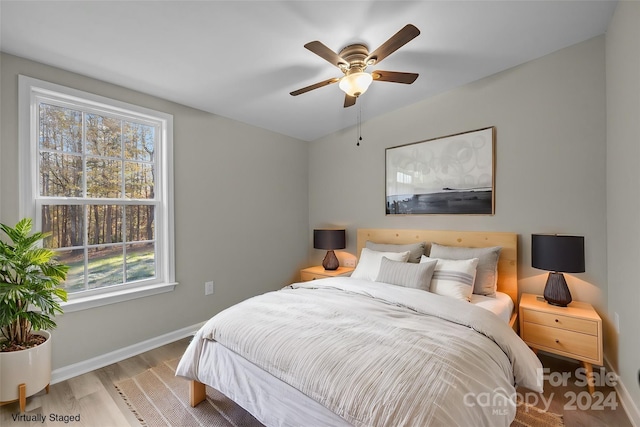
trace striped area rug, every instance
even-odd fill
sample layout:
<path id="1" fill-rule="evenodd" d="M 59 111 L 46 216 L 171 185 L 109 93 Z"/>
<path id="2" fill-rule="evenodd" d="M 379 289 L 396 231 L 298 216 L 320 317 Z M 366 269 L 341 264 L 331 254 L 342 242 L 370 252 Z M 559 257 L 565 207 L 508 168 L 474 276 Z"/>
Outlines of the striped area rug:
<path id="1" fill-rule="evenodd" d="M 131 378 L 119 382 L 115 384 L 120 394 L 143 426 L 152 427 L 168 426 L 175 427 L 205 426 L 218 427 L 263 427 L 263 425 L 241 407 L 213 388 L 207 387 L 207 399 L 194 408 L 189 405 L 189 381 L 174 375 L 179 359 L 166 361 Z"/>
<path id="2" fill-rule="evenodd" d="M 173 359 L 130 378 L 114 384 L 124 400 L 143 426 L 152 427 L 168 426 L 173 427 L 207 426 L 216 427 L 265 427 L 242 408 L 213 388 L 207 387 L 207 399 L 194 408 L 189 406 L 189 381 L 175 376 L 175 372 L 179 359 Z M 519 405 L 515 420 L 510 427 L 563 427 L 564 423 L 560 415 L 545 412 L 534 407 Z"/>
<path id="3" fill-rule="evenodd" d="M 512 422 L 511 427 L 564 427 L 563 416 L 556 414 L 547 412 L 541 409 L 525 404 L 518 404 L 515 420 Z"/>

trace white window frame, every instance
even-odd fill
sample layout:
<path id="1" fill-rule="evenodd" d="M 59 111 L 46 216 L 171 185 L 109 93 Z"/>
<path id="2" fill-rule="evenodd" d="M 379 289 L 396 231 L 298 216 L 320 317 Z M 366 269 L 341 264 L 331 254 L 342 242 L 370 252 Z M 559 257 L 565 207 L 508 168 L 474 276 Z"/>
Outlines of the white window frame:
<path id="1" fill-rule="evenodd" d="M 160 137 L 158 142 L 157 163 L 158 176 L 155 183 L 155 193 L 160 202 L 156 210 L 155 223 L 156 251 L 156 279 L 150 282 L 140 283 L 130 283 L 91 290 L 69 295 L 69 300 L 61 305 L 66 313 L 172 291 L 176 287 L 175 276 L 173 182 L 173 119 L 172 115 L 29 77 L 19 75 L 19 112 L 20 172 L 19 179 L 20 201 L 20 217 L 33 217 L 36 231 L 41 229 L 41 214 L 36 200 L 39 196 L 37 184 L 38 170 L 38 100 L 49 98 L 68 103 L 72 107 L 106 111 L 135 116 L 160 123 Z"/>

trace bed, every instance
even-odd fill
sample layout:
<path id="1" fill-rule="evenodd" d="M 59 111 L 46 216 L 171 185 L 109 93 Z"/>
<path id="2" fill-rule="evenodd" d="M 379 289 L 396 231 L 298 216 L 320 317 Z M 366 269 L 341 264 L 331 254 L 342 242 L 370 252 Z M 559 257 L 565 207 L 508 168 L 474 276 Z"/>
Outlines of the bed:
<path id="1" fill-rule="evenodd" d="M 419 230 L 358 229 L 357 248 L 360 259 L 354 277 L 339 277 L 294 284 L 244 301 L 214 316 L 197 333 L 180 361 L 176 374 L 191 380 L 191 403 L 194 407 L 205 398 L 205 384 L 222 392 L 267 426 L 409 426 L 444 425 L 509 426 L 515 417 L 516 385 L 542 392 L 542 372 L 539 360 L 514 331 L 517 296 L 517 234 L 501 232 L 463 232 Z M 495 295 L 472 295 L 469 301 L 395 282 L 419 276 L 423 281 L 426 269 L 431 269 L 431 284 L 438 282 L 440 289 L 451 271 L 433 270 L 434 266 L 453 265 L 443 258 L 420 256 L 411 266 L 403 246 L 426 242 L 426 255 L 436 251 L 456 255 L 459 251 L 499 248 Z M 393 246 L 399 249 L 380 258 L 379 274 L 385 281 L 375 281 L 363 274 L 366 264 Z M 476 268 L 478 260 L 458 259 L 464 268 Z"/>

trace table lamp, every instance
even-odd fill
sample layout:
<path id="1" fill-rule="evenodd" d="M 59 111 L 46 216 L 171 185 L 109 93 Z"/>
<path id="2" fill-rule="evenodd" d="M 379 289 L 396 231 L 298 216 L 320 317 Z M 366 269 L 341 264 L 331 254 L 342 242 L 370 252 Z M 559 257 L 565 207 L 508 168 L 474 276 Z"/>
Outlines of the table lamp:
<path id="1" fill-rule="evenodd" d="M 573 273 L 585 272 L 584 241 L 584 237 L 580 236 L 559 235 L 553 234 L 532 234 L 531 247 L 531 259 L 532 267 L 544 270 L 550 271 L 544 290 L 544 298 L 549 304 L 565 307 L 573 300 L 562 272 Z"/>
<path id="2" fill-rule="evenodd" d="M 344 229 L 314 229 L 314 249 L 326 249 L 327 252 L 322 263 L 325 270 L 336 270 L 339 266 L 339 262 L 334 252 L 335 249 L 344 249 L 346 246 L 346 234 Z"/>

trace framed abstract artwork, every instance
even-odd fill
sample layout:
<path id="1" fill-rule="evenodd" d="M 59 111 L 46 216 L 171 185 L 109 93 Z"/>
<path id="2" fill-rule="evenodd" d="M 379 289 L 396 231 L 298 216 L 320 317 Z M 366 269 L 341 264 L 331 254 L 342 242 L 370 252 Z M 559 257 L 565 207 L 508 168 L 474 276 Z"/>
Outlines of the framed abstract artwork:
<path id="1" fill-rule="evenodd" d="M 494 126 L 482 129 L 441 137 L 386 149 L 386 215 L 426 214 L 463 214 L 490 215 L 494 214 L 495 204 L 494 184 L 495 140 L 496 130 Z"/>

